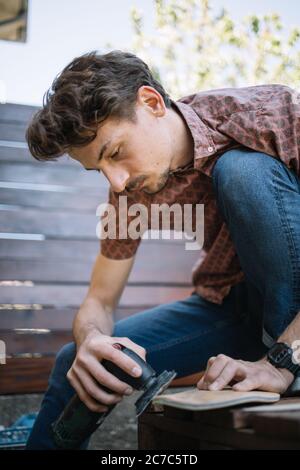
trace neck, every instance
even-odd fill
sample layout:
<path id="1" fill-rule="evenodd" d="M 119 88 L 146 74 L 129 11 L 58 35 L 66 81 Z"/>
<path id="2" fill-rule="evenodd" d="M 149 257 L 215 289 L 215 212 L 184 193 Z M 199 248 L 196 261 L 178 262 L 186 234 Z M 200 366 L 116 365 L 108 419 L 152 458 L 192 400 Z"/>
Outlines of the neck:
<path id="1" fill-rule="evenodd" d="M 174 155 L 171 161 L 170 168 L 173 171 L 181 167 L 185 166 L 189 163 L 194 160 L 194 141 L 191 132 L 186 123 L 186 122 L 179 112 L 172 107 L 170 110 L 171 125 L 171 129 L 170 129 L 173 142 L 173 153 Z"/>

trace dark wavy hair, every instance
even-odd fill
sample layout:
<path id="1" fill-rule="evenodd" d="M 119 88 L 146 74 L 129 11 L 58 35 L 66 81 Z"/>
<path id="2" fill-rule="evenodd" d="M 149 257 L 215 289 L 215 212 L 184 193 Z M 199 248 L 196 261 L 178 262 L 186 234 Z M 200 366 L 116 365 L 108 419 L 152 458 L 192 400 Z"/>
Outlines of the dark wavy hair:
<path id="1" fill-rule="evenodd" d="M 87 53 L 72 60 L 54 80 L 51 87 L 43 96 L 43 107 L 34 114 L 26 130 L 26 139 L 32 156 L 38 160 L 54 160 L 66 153 L 70 147 L 82 146 L 92 141 L 96 137 L 98 125 L 107 118 L 112 117 L 136 122 L 135 106 L 138 89 L 144 85 L 152 86 L 160 93 L 167 107 L 171 108 L 171 100 L 161 84 L 154 77 L 147 64 L 135 55 L 117 49 L 105 54 L 99 54 L 95 51 Z"/>

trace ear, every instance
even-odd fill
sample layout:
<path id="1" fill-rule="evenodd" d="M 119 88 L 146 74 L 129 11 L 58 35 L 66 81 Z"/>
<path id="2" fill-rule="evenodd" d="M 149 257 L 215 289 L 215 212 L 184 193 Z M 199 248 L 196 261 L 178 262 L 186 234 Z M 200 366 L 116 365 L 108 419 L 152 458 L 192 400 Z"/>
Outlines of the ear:
<path id="1" fill-rule="evenodd" d="M 147 85 L 144 85 L 139 88 L 137 95 L 137 104 L 142 106 L 153 114 L 157 117 L 162 117 L 166 112 L 166 107 L 164 101 L 162 97 L 158 91 L 152 87 Z"/>

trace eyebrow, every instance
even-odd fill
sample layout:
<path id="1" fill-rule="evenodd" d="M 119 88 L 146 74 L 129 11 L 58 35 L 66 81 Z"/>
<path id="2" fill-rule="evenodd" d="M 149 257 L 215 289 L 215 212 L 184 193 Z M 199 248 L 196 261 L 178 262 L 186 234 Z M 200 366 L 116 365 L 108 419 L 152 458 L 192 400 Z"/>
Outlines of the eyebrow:
<path id="1" fill-rule="evenodd" d="M 111 141 L 112 140 L 109 140 L 105 142 L 102 146 L 100 150 L 97 162 L 99 162 L 102 158 L 104 153 L 109 145 L 110 145 Z M 96 170 L 93 168 L 85 168 L 85 170 L 89 171 L 92 170 Z"/>

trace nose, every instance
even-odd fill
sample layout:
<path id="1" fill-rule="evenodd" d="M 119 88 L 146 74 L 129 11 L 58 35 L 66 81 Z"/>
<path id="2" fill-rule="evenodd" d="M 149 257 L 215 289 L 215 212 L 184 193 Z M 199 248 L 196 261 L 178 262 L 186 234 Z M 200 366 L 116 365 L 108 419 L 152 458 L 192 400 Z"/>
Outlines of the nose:
<path id="1" fill-rule="evenodd" d="M 105 175 L 110 183 L 111 187 L 114 192 L 121 192 L 125 189 L 126 185 L 129 180 L 129 176 L 128 172 L 123 170 L 112 169 L 106 171 L 106 175 Z"/>

